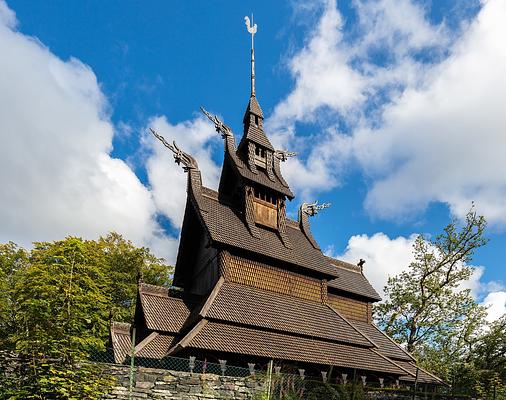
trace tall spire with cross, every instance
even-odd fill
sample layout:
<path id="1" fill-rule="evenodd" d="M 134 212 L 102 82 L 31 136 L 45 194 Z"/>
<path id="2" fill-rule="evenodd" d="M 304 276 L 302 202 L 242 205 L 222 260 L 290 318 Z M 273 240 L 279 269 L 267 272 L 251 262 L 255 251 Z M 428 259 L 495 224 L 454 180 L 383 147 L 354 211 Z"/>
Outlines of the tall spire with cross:
<path id="1" fill-rule="evenodd" d="M 254 35 L 256 34 L 257 30 L 257 25 L 253 23 L 253 15 L 252 13 L 251 22 L 248 16 L 245 16 L 245 23 L 247 27 L 248 32 L 251 34 L 251 96 L 255 96 L 255 76 L 254 65 L 255 61 L 254 54 Z"/>

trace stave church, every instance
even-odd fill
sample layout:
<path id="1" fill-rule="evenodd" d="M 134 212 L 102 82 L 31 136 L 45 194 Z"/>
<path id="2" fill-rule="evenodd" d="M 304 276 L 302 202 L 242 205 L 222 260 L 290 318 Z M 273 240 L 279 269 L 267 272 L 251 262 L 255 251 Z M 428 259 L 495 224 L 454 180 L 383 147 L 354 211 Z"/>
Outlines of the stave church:
<path id="1" fill-rule="evenodd" d="M 187 175 L 187 198 L 172 289 L 139 283 L 137 305 L 134 324 L 136 333 L 134 353 L 136 358 L 159 359 L 172 356 L 183 358 L 194 357 L 212 362 L 225 359 L 229 365 L 248 367 L 248 362 L 264 367 L 271 359 L 286 373 L 302 367 L 308 374 L 331 370 L 336 376 L 358 374 L 370 380 L 416 382 L 441 385 L 440 379 L 417 367 L 415 359 L 375 326 L 372 319 L 372 304 L 382 299 L 364 276 L 363 263 L 353 265 L 327 256 L 323 253 L 311 232 L 309 219 L 326 205 L 304 203 L 299 207 L 297 221 L 287 217 L 286 202 L 294 200 L 294 195 L 281 173 L 280 163 L 293 154 L 275 149 L 264 130 L 264 115 L 255 91 L 255 64 L 253 40 L 256 28 L 246 21 L 252 37 L 251 62 L 251 91 L 243 119 L 244 131 L 238 145 L 230 128 L 217 117 L 202 109 L 224 141 L 224 158 L 218 190 L 203 187 L 199 167 L 194 158 L 153 131 L 154 135 L 170 150 Z M 111 333 L 115 362 L 122 363 L 131 355 L 132 325 L 112 322 Z"/>

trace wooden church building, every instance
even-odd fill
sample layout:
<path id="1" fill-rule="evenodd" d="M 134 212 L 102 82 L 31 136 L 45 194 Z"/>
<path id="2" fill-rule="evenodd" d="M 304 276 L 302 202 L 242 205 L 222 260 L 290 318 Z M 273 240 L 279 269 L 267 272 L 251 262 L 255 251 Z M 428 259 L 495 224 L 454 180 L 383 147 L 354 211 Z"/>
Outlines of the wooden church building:
<path id="1" fill-rule="evenodd" d="M 255 94 L 254 52 L 252 47 L 251 80 L 251 93 L 243 119 L 244 131 L 238 146 L 230 128 L 204 110 L 224 139 L 224 159 L 218 191 L 203 186 L 199 166 L 193 157 L 153 132 L 174 154 L 175 161 L 182 166 L 187 175 L 187 199 L 173 283 L 176 290 L 140 283 L 135 320 L 136 334 L 135 357 L 157 359 L 169 356 L 185 358 L 192 356 L 212 363 L 224 358 L 231 365 L 247 367 L 249 362 L 265 366 L 271 359 L 287 373 L 301 367 L 309 374 L 329 369 L 352 376 L 354 372 L 368 377 L 368 382 L 382 377 L 386 381 L 414 381 L 416 374 L 419 383 L 442 383 L 439 379 L 417 367 L 413 358 L 374 325 L 371 314 L 371 304 L 381 299 L 364 275 L 362 266 L 353 265 L 324 255 L 311 232 L 309 220 L 322 207 L 315 204 L 301 204 L 296 221 L 286 216 L 286 202 L 295 198 L 281 172 L 279 164 L 292 154 L 274 149 L 263 128 L 264 115 Z M 112 323 L 111 331 L 115 360 L 122 363 L 131 352 L 131 327 L 127 324 Z M 253 36 L 257 29 L 247 22 L 248 29 Z"/>

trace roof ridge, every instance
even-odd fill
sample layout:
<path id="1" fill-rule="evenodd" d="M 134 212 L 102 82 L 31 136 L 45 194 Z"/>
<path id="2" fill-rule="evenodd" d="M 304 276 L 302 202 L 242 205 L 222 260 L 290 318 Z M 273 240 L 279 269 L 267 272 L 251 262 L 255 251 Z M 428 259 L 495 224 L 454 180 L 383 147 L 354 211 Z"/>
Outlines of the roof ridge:
<path id="1" fill-rule="evenodd" d="M 371 351 L 372 351 L 379 356 L 392 364 L 396 366 L 400 369 L 406 372 L 407 372 L 408 375 L 414 375 L 396 362 L 388 357 L 383 355 L 378 351 L 375 349 L 371 349 Z"/>
<path id="2" fill-rule="evenodd" d="M 369 324 L 371 325 L 378 331 L 382 334 L 391 342 L 395 345 L 403 352 L 408 356 L 412 359 L 410 360 L 416 361 L 412 355 L 403 348 L 388 335 L 372 322 Z"/>
<path id="3" fill-rule="evenodd" d="M 131 325 L 130 323 L 119 322 L 113 321 L 111 323 L 111 331 L 113 331 L 115 333 L 122 333 L 130 335 L 130 331 Z"/>
<path id="4" fill-rule="evenodd" d="M 139 286 L 139 292 L 145 294 L 151 294 L 165 297 L 169 297 L 169 289 L 163 286 L 148 284 L 140 281 Z"/>
<path id="5" fill-rule="evenodd" d="M 325 258 L 326 258 L 330 261 L 332 265 L 336 266 L 337 268 L 341 268 L 349 270 L 358 273 L 362 273 L 362 271 L 360 267 L 356 265 L 350 263 L 324 254 Z"/>
<path id="6" fill-rule="evenodd" d="M 153 340 L 160 335 L 158 332 L 152 332 L 151 334 L 146 337 L 134 347 L 134 355 L 136 355 L 146 346 Z"/>
<path id="7" fill-rule="evenodd" d="M 419 366 L 415 364 L 414 366 L 418 369 L 429 375 L 440 382 L 444 383 L 444 384 L 448 385 L 448 383 L 443 380 L 427 370 Z"/>
<path id="8" fill-rule="evenodd" d="M 208 322 L 208 320 L 204 319 L 203 319 L 197 323 L 184 337 L 171 348 L 167 351 L 167 356 L 169 356 L 180 349 L 186 347 L 186 346 L 190 340 L 191 341 L 204 327 Z"/>
<path id="9" fill-rule="evenodd" d="M 218 294 L 221 290 L 225 281 L 224 277 L 222 275 L 217 282 L 213 289 L 209 295 L 206 301 L 203 305 L 199 313 L 199 315 L 203 318 L 205 318 L 207 314 Z"/>
<path id="10" fill-rule="evenodd" d="M 288 228 L 289 227 L 295 229 L 300 230 L 300 229 L 298 221 L 291 219 L 287 217 L 286 220 Z"/>
<path id="11" fill-rule="evenodd" d="M 357 332 L 364 338 L 372 344 L 374 348 L 375 347 L 378 348 L 378 346 L 368 337 L 359 330 L 340 313 L 335 309 L 328 304 L 326 303 L 324 304 L 340 317 L 353 329 Z"/>

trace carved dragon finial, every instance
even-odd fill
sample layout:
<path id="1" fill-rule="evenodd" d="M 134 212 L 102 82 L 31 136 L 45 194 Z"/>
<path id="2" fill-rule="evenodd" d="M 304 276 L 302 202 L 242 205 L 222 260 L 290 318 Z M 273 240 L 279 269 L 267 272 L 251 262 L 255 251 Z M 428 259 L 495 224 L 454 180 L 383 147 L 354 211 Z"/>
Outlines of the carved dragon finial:
<path id="1" fill-rule="evenodd" d="M 225 124 L 215 115 L 214 116 L 202 107 L 200 107 L 200 109 L 205 116 L 212 122 L 214 123 L 216 131 L 220 133 L 221 133 L 223 139 L 229 136 L 233 136 L 233 134 L 231 128 Z"/>
<path id="2" fill-rule="evenodd" d="M 183 171 L 187 172 L 192 169 L 198 169 L 198 165 L 195 159 L 191 156 L 180 149 L 177 145 L 175 141 L 171 144 L 167 142 L 163 136 L 157 133 L 154 129 L 150 128 L 151 133 L 159 140 L 161 141 L 163 145 L 173 152 L 175 162 L 179 165 L 183 164 Z"/>
<path id="3" fill-rule="evenodd" d="M 324 203 L 320 204 L 316 201 L 313 203 L 303 203 L 301 206 L 301 211 L 308 215 L 309 216 L 315 216 L 320 210 L 328 208 L 331 206 L 331 203 Z"/>
<path id="4" fill-rule="evenodd" d="M 274 155 L 276 158 L 283 162 L 285 162 L 289 157 L 293 157 L 297 156 L 297 153 L 284 150 L 275 150 Z"/>

